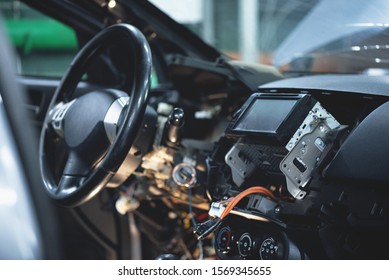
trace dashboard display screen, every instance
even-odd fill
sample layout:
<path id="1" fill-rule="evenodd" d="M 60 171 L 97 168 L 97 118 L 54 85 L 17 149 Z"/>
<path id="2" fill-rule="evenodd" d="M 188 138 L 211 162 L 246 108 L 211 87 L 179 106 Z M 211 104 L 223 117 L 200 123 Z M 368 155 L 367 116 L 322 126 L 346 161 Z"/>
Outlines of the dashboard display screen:
<path id="1" fill-rule="evenodd" d="M 249 132 L 272 133 L 276 133 L 281 124 L 285 120 L 292 109 L 299 100 L 293 99 L 278 99 L 256 98 L 252 103 L 245 111 L 236 124 L 235 123 L 234 131 Z"/>

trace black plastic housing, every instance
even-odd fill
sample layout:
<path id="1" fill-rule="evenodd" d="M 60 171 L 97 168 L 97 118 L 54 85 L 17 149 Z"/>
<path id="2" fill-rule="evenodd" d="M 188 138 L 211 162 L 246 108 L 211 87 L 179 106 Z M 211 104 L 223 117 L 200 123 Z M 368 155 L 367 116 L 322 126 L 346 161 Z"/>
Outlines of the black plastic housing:
<path id="1" fill-rule="evenodd" d="M 326 177 L 359 180 L 363 180 L 379 182 L 389 182 L 389 129 L 389 102 L 386 102 L 368 115 L 351 133 L 340 148 L 333 160 L 328 167 L 325 173 Z"/>

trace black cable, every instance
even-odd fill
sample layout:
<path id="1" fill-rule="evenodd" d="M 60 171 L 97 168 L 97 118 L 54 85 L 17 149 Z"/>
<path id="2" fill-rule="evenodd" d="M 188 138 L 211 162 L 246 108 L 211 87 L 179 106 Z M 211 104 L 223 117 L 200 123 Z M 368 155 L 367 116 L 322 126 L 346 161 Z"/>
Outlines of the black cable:
<path id="1" fill-rule="evenodd" d="M 196 229 L 197 225 L 197 224 L 194 217 L 193 213 L 192 204 L 192 191 L 190 187 L 189 190 L 188 194 L 189 198 L 189 215 L 191 216 L 191 220 L 193 228 Z M 200 253 L 199 259 L 202 260 L 204 256 L 203 249 L 203 245 L 202 240 L 198 240 L 199 249 Z"/>

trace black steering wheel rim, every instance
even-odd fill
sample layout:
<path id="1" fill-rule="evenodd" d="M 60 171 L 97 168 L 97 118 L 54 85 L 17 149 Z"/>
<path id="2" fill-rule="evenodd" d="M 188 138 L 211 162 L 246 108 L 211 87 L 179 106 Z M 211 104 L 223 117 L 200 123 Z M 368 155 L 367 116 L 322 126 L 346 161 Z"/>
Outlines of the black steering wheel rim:
<path id="1" fill-rule="evenodd" d="M 117 24 L 109 27 L 101 31 L 80 50 L 70 65 L 67 71 L 61 81 L 53 97 L 48 109 L 41 132 L 39 152 L 40 158 L 40 167 L 45 187 L 51 197 L 60 205 L 72 207 L 77 206 L 87 201 L 100 191 L 110 180 L 115 174 L 125 159 L 135 139 L 140 126 L 147 104 L 147 98 L 151 80 L 151 70 L 152 64 L 150 48 L 146 39 L 140 31 L 133 26 L 126 24 Z M 122 123 L 115 140 L 110 147 L 102 161 L 73 192 L 64 191 L 59 188 L 48 162 L 45 145 L 50 122 L 49 112 L 60 101 L 70 101 L 77 85 L 86 71 L 89 64 L 94 58 L 110 46 L 118 41 L 127 43 L 133 69 L 132 73 L 132 86 L 127 92 L 130 98 Z"/>

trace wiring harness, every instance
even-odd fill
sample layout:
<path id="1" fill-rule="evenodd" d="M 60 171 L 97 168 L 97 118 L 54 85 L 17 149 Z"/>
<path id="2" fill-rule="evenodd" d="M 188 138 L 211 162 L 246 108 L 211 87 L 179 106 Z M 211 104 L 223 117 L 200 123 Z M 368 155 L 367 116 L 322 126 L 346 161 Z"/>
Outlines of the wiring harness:
<path id="1" fill-rule="evenodd" d="M 259 186 L 255 186 L 241 192 L 237 196 L 229 198 L 228 200 L 217 202 L 213 202 L 210 209 L 209 214 L 213 218 L 203 223 L 197 224 L 194 232 L 198 235 L 198 239 L 201 240 L 205 238 L 209 235 L 214 231 L 215 231 L 218 226 L 226 216 L 228 216 L 235 206 L 244 198 L 252 194 L 260 194 L 270 198 L 276 201 L 278 200 L 276 196 L 269 190 L 263 187 Z"/>

